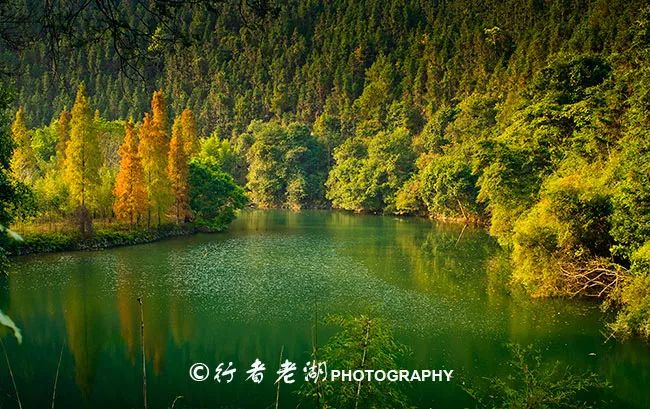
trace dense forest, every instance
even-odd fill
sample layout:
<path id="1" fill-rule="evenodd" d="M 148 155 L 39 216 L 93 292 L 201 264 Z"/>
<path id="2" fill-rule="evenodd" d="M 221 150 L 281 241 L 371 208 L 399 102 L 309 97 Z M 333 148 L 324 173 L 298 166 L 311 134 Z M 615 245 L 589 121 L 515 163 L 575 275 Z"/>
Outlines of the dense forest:
<path id="1" fill-rule="evenodd" d="M 13 173 L 31 190 L 31 209 L 15 209 L 24 220 L 63 217 L 88 208 L 87 218 L 118 218 L 131 225 L 191 221 L 199 208 L 209 212 L 200 188 L 208 180 L 221 180 L 240 208 L 244 194 L 232 186 L 232 179 L 245 187 L 249 200 L 261 207 L 330 207 L 352 211 L 427 216 L 485 224 L 500 243 L 512 250 L 513 280 L 536 296 L 595 296 L 620 309 L 613 327 L 617 334 L 650 336 L 650 9 L 644 1 L 520 0 L 482 2 L 405 0 L 289 1 L 259 23 L 246 25 L 232 5 L 222 4 L 217 13 L 188 12 L 177 17 L 190 41 L 168 47 L 153 35 L 148 49 L 157 56 L 125 71 L 109 37 L 78 48 L 64 43 L 55 67 L 44 43 L 14 54 L 3 52 L 3 65 L 13 70 L 18 110 L 13 120 Z M 72 162 L 90 145 L 92 196 L 84 197 L 84 170 Z M 139 4 L 127 2 L 134 25 L 145 13 Z"/>

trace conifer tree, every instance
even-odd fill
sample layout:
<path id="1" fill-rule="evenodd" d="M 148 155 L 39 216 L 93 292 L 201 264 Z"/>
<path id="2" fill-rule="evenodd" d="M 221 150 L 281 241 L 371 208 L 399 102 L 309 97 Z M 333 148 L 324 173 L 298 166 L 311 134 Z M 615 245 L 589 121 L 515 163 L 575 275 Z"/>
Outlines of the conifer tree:
<path id="1" fill-rule="evenodd" d="M 58 167 L 62 168 L 65 161 L 65 152 L 68 142 L 70 138 L 70 125 L 71 115 L 67 108 L 64 108 L 59 115 L 59 117 L 55 128 L 57 136 L 56 155 L 56 159 Z"/>
<path id="2" fill-rule="evenodd" d="M 85 87 L 82 83 L 78 89 L 74 105 L 71 112 L 70 127 L 70 139 L 66 147 L 64 179 L 69 190 L 72 203 L 77 209 L 82 234 L 90 234 L 92 227 L 86 204 L 88 198 L 99 183 L 99 170 L 102 158 L 94 125 L 93 116 L 85 91 Z"/>
<path id="3" fill-rule="evenodd" d="M 161 91 L 156 91 L 153 96 L 152 107 L 153 115 L 145 114 L 144 120 L 139 133 L 139 152 L 145 174 L 145 182 L 149 203 L 148 224 L 151 224 L 151 210 L 155 211 L 158 219 L 158 225 L 161 224 L 162 217 L 167 210 L 170 204 L 171 195 L 169 181 L 167 174 L 167 159 L 169 144 L 166 129 L 167 121 L 165 111 L 165 103 Z"/>
<path id="4" fill-rule="evenodd" d="M 11 161 L 11 169 L 16 179 L 27 182 L 33 181 L 38 171 L 38 165 L 31 144 L 31 138 L 26 125 L 24 108 L 20 107 L 17 112 L 11 128 L 13 139 L 15 147 Z"/>
<path id="5" fill-rule="evenodd" d="M 138 138 L 131 119 L 125 124 L 125 136 L 123 144 L 119 147 L 120 163 L 120 167 L 116 178 L 116 182 L 114 190 L 115 202 L 113 207 L 115 214 L 118 219 L 128 221 L 131 226 L 139 222 L 148 208 L 144 171 L 138 151 Z"/>
<path id="6" fill-rule="evenodd" d="M 153 93 L 152 102 L 151 104 L 153 121 L 153 126 L 167 136 L 168 126 L 167 108 L 166 103 L 162 91 L 158 90 Z"/>
<path id="7" fill-rule="evenodd" d="M 199 146 L 197 132 L 197 127 L 195 117 L 192 111 L 188 108 L 183 110 L 181 116 L 182 136 L 186 158 L 192 158 L 199 150 Z"/>
<path id="8" fill-rule="evenodd" d="M 189 200 L 188 193 L 189 189 L 188 182 L 188 164 L 183 137 L 184 130 L 181 118 L 177 117 L 174 122 L 172 130 L 172 138 L 170 144 L 169 151 L 167 172 L 171 185 L 172 193 L 174 198 L 173 207 L 174 215 L 178 224 L 189 218 Z"/>

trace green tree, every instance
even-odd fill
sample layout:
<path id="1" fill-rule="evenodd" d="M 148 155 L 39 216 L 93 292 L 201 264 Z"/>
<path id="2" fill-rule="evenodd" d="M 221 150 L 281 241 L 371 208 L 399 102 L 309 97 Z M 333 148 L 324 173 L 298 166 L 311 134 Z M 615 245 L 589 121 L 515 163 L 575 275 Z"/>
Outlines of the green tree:
<path id="1" fill-rule="evenodd" d="M 70 131 L 70 139 L 66 147 L 65 172 L 64 176 L 72 203 L 76 210 L 79 219 L 81 234 L 87 234 L 92 233 L 92 222 L 87 207 L 88 203 L 87 199 L 92 196 L 100 181 L 99 170 L 101 166 L 101 155 L 97 138 L 97 133 L 93 122 L 93 118 L 85 90 L 85 86 L 81 84 L 78 89 L 76 98 L 71 112 Z"/>
<path id="2" fill-rule="evenodd" d="M 514 224 L 519 216 L 532 206 L 538 198 L 544 179 L 558 169 L 563 161 L 577 154 L 597 160 L 607 152 L 608 141 L 596 137 L 593 131 L 599 124 L 603 102 L 602 98 L 596 98 L 609 71 L 609 66 L 602 59 L 586 55 L 570 56 L 560 55 L 538 74 L 529 90 L 527 99 L 513 115 L 509 125 L 494 138 L 480 140 L 475 155 L 474 169 L 479 176 L 478 183 L 480 190 L 478 199 L 484 202 L 491 215 L 491 232 L 504 243 L 510 243 Z"/>
<path id="3" fill-rule="evenodd" d="M 323 113 L 315 120 L 313 128 L 313 133 L 316 138 L 326 149 L 328 157 L 328 169 L 331 164 L 334 149 L 338 147 L 344 140 L 344 136 L 342 133 L 340 120 L 335 116 L 327 113 Z"/>
<path id="4" fill-rule="evenodd" d="M 198 152 L 196 156 L 201 162 L 208 163 L 213 163 L 229 174 L 234 174 L 237 159 L 229 140 L 219 138 L 218 134 L 214 133 L 209 137 L 200 140 Z"/>
<path id="5" fill-rule="evenodd" d="M 413 151 L 411 147 L 412 137 L 406 128 L 398 128 L 390 132 L 380 132 L 370 138 L 356 137 L 348 140 L 335 150 L 334 158 L 335 164 L 330 173 L 326 184 L 327 188 L 327 198 L 332 201 L 333 206 L 349 210 L 377 212 L 385 210 L 390 211 L 395 210 L 396 195 L 399 189 L 409 178 L 415 167 L 415 160 Z"/>
<path id="6" fill-rule="evenodd" d="M 244 207 L 247 203 L 247 199 L 243 189 L 235 183 L 232 177 L 221 170 L 218 166 L 211 162 L 204 162 L 199 159 L 192 159 L 189 164 L 189 190 L 190 206 L 194 215 L 196 223 L 214 230 L 220 230 L 234 219 L 236 211 Z"/>
<path id="7" fill-rule="evenodd" d="M 399 92 L 394 65 L 384 54 L 378 56 L 372 65 L 366 72 L 365 86 L 362 93 L 354 103 L 354 109 L 356 110 L 359 121 L 372 122 L 376 126 L 382 126 L 379 124 L 385 124 L 385 120 L 388 116 L 388 110 L 395 97 Z"/>
<path id="8" fill-rule="evenodd" d="M 54 123 L 49 126 L 34 130 L 32 140 L 31 146 L 38 165 L 38 167 L 41 173 L 43 172 L 43 167 L 55 158 L 56 152 L 57 136 Z"/>
<path id="9" fill-rule="evenodd" d="M 434 157 L 421 173 L 420 194 L 429 214 L 456 218 L 461 217 L 465 220 L 477 219 L 482 216 L 482 208 L 477 202 L 478 189 L 476 185 L 477 177 L 473 174 L 471 166 L 462 155 L 448 153 L 438 157 Z"/>
<path id="10" fill-rule="evenodd" d="M 647 241 L 650 236 L 650 132 L 647 126 L 650 115 L 650 111 L 648 103 L 648 93 L 650 89 L 650 70 L 646 68 L 639 73 L 630 73 L 633 77 L 631 85 L 632 93 L 624 102 L 630 104 L 630 108 L 623 119 L 622 123 L 624 135 L 620 142 L 620 157 L 611 161 L 615 179 L 615 187 L 613 195 L 612 234 L 617 243 L 614 250 L 617 256 L 629 259 L 632 254 Z"/>
<path id="11" fill-rule="evenodd" d="M 290 124 L 285 127 L 275 122 L 263 123 L 257 122 L 248 127 L 254 141 L 247 152 L 247 159 L 249 164 L 247 188 L 250 192 L 250 197 L 253 202 L 262 207 L 287 206 L 294 208 L 299 208 L 307 204 L 316 205 L 322 202 L 323 195 L 322 188 L 325 177 L 326 165 L 325 153 L 322 147 L 312 135 L 308 127 L 297 123 Z"/>

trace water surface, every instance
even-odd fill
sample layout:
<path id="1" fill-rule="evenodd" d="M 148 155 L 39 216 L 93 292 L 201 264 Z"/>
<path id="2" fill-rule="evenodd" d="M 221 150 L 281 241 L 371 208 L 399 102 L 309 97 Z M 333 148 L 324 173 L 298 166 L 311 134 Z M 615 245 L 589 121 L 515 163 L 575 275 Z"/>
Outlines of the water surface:
<path id="1" fill-rule="evenodd" d="M 8 330 L 1 329 L 25 408 L 49 407 L 59 354 L 63 350 L 56 404 L 62 408 L 142 408 L 140 314 L 137 297 L 144 298 L 149 408 L 167 408 L 178 395 L 176 408 L 269 407 L 275 400 L 274 376 L 280 353 L 298 364 L 298 379 L 310 352 L 314 319 L 330 314 L 354 315 L 365 313 L 382 319 L 412 352 L 399 363 L 406 368 L 454 368 L 457 379 L 447 384 L 422 383 L 406 389 L 415 406 L 459 408 L 474 406 L 458 383 L 508 374 L 506 343 L 535 344 L 547 361 L 557 360 L 577 371 L 595 371 L 614 385 L 612 391 L 598 397 L 601 407 L 650 408 L 650 349 L 641 342 L 606 342 L 601 332 L 606 318 L 595 304 L 572 300 L 532 300 L 507 290 L 508 259 L 482 229 L 437 223 L 422 219 L 356 215 L 322 211 L 245 211 L 226 233 L 179 238 L 150 244 L 93 252 L 63 253 L 16 258 L 9 277 L 0 283 L 0 307 L 23 330 L 24 342 L 19 346 Z M 213 367 L 222 362 L 231 362 L 238 370 L 232 383 L 192 382 L 187 371 L 193 362 L 204 362 Z M 3 408 L 16 406 L 6 364 L 0 361 L 0 402 Z M 267 364 L 265 379 L 259 386 L 245 381 L 245 372 L 257 357 Z M 281 407 L 294 407 L 300 402 L 294 393 L 301 382 L 281 388 Z M 335 329 L 319 325 L 318 341 L 325 342 Z"/>

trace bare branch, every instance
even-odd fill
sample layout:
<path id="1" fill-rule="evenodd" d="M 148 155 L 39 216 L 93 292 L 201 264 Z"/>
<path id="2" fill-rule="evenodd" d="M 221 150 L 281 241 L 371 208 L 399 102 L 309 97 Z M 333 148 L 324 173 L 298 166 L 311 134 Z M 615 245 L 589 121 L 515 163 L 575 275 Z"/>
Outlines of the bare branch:
<path id="1" fill-rule="evenodd" d="M 564 261 L 560 263 L 560 267 L 566 292 L 572 296 L 584 296 L 600 298 L 604 298 L 612 292 L 619 288 L 626 276 L 627 271 L 620 265 L 600 259 L 585 263 L 581 263 L 572 261 Z"/>

